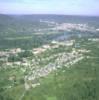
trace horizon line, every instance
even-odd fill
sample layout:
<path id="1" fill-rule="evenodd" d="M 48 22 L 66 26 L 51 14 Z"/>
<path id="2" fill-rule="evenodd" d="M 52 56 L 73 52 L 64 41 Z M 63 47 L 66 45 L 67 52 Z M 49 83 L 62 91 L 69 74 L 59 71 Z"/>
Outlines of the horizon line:
<path id="1" fill-rule="evenodd" d="M 50 14 L 42 13 L 37 13 L 25 14 L 18 14 L 6 13 L 0 13 L 0 15 L 7 15 L 18 16 L 22 16 L 35 15 L 51 15 L 64 16 L 76 16 L 89 17 L 99 17 L 99 15 L 85 15 L 81 14 L 83 15 L 75 14 L 55 14 L 51 13 L 53 14 L 49 13 Z"/>

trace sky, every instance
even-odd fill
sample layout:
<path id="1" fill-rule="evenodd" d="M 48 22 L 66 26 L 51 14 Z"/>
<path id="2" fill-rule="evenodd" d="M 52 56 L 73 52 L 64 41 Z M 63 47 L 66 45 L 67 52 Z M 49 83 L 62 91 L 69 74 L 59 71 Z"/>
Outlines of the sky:
<path id="1" fill-rule="evenodd" d="M 57 14 L 72 15 L 86 15 L 99 16 L 99 0 L 0 0 L 0 14 Z"/>

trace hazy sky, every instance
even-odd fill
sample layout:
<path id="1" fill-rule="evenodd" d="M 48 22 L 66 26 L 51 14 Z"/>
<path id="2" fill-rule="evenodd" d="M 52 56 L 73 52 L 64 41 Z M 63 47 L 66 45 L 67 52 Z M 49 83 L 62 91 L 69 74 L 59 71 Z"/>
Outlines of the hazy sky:
<path id="1" fill-rule="evenodd" d="M 76 15 L 74 14 L 79 15 L 98 15 L 99 17 L 99 0 L 0 0 L 0 13 L 7 14 L 61 14 Z"/>

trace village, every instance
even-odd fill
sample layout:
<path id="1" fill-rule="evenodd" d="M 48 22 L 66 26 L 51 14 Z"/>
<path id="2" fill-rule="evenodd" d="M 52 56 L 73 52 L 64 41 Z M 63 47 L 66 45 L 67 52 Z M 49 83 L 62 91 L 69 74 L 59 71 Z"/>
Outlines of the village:
<path id="1" fill-rule="evenodd" d="M 21 73 L 25 73 L 28 69 L 28 71 L 26 75 L 24 75 L 24 87 L 26 91 L 39 85 L 40 85 L 39 81 L 36 81 L 37 79 L 48 76 L 48 75 L 54 71 L 56 71 L 58 69 L 62 68 L 64 66 L 67 68 L 69 68 L 74 64 L 78 62 L 83 59 L 84 59 L 84 55 L 83 54 L 91 51 L 89 50 L 77 48 L 78 49 L 74 48 L 73 48 L 68 52 L 65 50 L 61 52 L 56 53 L 52 55 L 49 54 L 49 56 L 43 57 L 42 56 L 46 54 L 46 52 L 50 52 L 49 53 L 53 50 L 57 50 L 61 47 L 60 46 L 64 48 L 70 48 L 75 44 L 75 40 L 70 40 L 63 42 L 59 42 L 54 40 L 54 41 L 51 42 L 51 44 L 47 44 L 42 46 L 38 48 L 35 48 L 29 51 L 30 52 L 35 56 L 31 57 L 24 57 L 23 56 L 22 61 L 10 61 L 9 63 L 8 58 L 9 57 L 11 56 L 9 55 L 16 55 L 17 57 L 18 53 L 25 52 L 25 50 L 20 49 L 22 48 L 17 48 L 5 51 L 1 51 L 0 54 L 1 59 L 0 60 L 5 61 L 3 64 L 5 70 L 9 68 L 18 68 L 23 72 Z M 8 78 L 12 81 L 14 76 L 13 75 Z M 41 55 L 41 57 L 39 56 Z"/>
<path id="2" fill-rule="evenodd" d="M 52 28 L 48 28 L 36 30 L 34 30 L 39 32 L 52 30 L 53 31 L 61 31 L 59 30 L 64 31 L 65 31 L 69 32 L 75 30 L 76 30 L 84 32 L 86 31 L 91 32 L 98 32 L 99 30 L 99 29 L 96 28 L 88 25 L 89 24 L 83 24 L 77 23 L 79 24 L 71 23 L 58 23 L 53 21 L 45 20 L 40 19 L 41 24 L 42 23 L 44 23 L 49 24 L 47 25 L 51 27 Z"/>

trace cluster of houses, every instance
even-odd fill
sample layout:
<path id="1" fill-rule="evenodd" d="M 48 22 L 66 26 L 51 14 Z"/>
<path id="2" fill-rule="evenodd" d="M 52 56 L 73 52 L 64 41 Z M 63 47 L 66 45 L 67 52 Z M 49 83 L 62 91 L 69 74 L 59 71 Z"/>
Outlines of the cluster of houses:
<path id="1" fill-rule="evenodd" d="M 88 41 L 99 42 L 99 38 L 89 38 Z"/>
<path id="2" fill-rule="evenodd" d="M 51 26 L 51 28 L 39 29 L 34 31 L 42 33 L 42 31 L 51 31 L 49 30 L 54 31 L 61 31 L 59 30 L 64 31 L 69 31 L 69 32 L 73 30 L 86 31 L 95 32 L 99 32 L 99 31 L 98 27 L 96 30 L 95 27 L 90 26 L 87 24 L 83 24 L 69 23 L 60 23 L 62 24 L 52 21 L 45 20 L 45 21 L 41 19 L 40 21 L 41 23 L 45 23 L 49 26 Z"/>
<path id="3" fill-rule="evenodd" d="M 12 65 L 12 63 L 10 62 L 8 62 L 8 57 L 10 57 L 12 55 L 16 55 L 21 52 L 23 51 L 25 51 L 20 48 L 16 48 L 12 49 L 3 51 L 0 51 L 0 61 L 4 62 L 5 63 L 7 64 L 5 65 Z"/>
<path id="4" fill-rule="evenodd" d="M 97 31 L 98 32 L 99 32 L 99 28 L 95 30 Z"/>
<path id="5" fill-rule="evenodd" d="M 44 45 L 41 47 L 33 49 L 33 54 L 39 54 L 44 52 L 49 49 L 58 48 L 60 46 L 58 45 L 54 45 L 52 46 L 49 44 L 45 45 Z"/>
<path id="6" fill-rule="evenodd" d="M 94 31 L 95 30 L 94 27 L 90 27 L 86 24 L 79 24 L 67 23 L 64 23 L 56 25 L 54 28 L 51 29 L 56 30 L 61 30 L 65 31 L 63 30 L 68 31 L 74 30 L 87 31 Z"/>
<path id="7" fill-rule="evenodd" d="M 89 51 L 84 49 L 80 49 L 76 50 L 74 47 L 71 51 L 72 52 L 60 52 L 41 59 L 39 58 L 33 58 L 30 60 L 27 59 L 29 58 L 24 58 L 23 61 L 15 62 L 8 62 L 5 64 L 13 68 L 17 66 L 18 67 L 20 67 L 20 69 L 23 73 L 28 69 L 27 75 L 24 76 L 24 81 L 25 81 L 24 85 L 26 90 L 30 89 L 32 86 L 33 88 L 40 85 L 40 83 L 39 82 L 35 82 L 35 80 L 41 78 L 39 77 L 44 77 L 51 73 L 52 72 L 58 69 L 64 67 L 62 66 L 66 66 L 68 68 L 71 66 L 84 58 L 83 53 L 87 52 L 91 52 Z M 43 53 L 48 50 L 50 50 L 54 48 L 58 48 L 57 49 L 61 46 L 60 45 L 65 47 L 66 45 L 66 47 L 71 46 L 75 43 L 75 40 L 72 40 L 64 42 L 52 41 L 51 44 L 44 45 L 41 47 L 33 49 L 32 51 L 35 55 L 36 56 L 38 57 L 37 53 L 38 54 L 39 54 Z M 2 53 L 2 51 L 1 53 L 0 51 L 1 55 L 7 55 L 5 54 L 11 55 L 9 54 L 14 54 L 16 55 L 18 53 L 23 52 L 23 50 L 19 48 L 15 48 L 17 49 L 12 49 L 8 51 Z M 43 65 L 43 66 L 42 68 L 40 64 L 38 63 L 41 62 L 47 62 L 45 61 L 49 62 L 47 64 Z M 15 79 L 14 75 L 13 77 L 10 77 L 10 81 L 11 80 Z M 53 60 L 52 62 L 50 61 L 52 58 Z M 56 59 L 53 59 L 54 57 Z M 23 66 L 20 66 L 21 65 Z"/>
<path id="8" fill-rule="evenodd" d="M 78 53 L 79 52 L 73 51 L 70 53 L 60 53 L 57 57 L 53 63 L 50 62 L 46 65 L 40 68 L 38 68 L 34 70 L 31 69 L 31 70 L 28 75 L 25 76 L 25 88 L 26 90 L 30 88 L 31 87 L 35 87 L 39 85 L 37 84 L 41 85 L 37 82 L 38 83 L 33 83 L 32 85 L 32 82 L 41 77 L 44 77 L 51 73 L 51 72 L 63 67 L 64 65 L 68 68 L 72 65 L 76 63 L 84 58 L 83 55 Z M 28 85 L 28 81 L 31 81 L 31 85 L 30 82 Z"/>
<path id="9" fill-rule="evenodd" d="M 14 48 L 14 49 L 2 51 L 0 51 L 0 57 L 7 57 L 11 55 L 11 54 L 15 54 L 19 53 L 23 51 L 21 48 Z"/>
<path id="10" fill-rule="evenodd" d="M 61 42 L 53 40 L 51 43 L 51 46 L 50 44 L 44 45 L 41 47 L 33 49 L 33 54 L 39 54 L 44 52 L 49 49 L 59 48 L 59 46 L 72 46 L 75 42 L 75 40 L 70 40 L 65 42 Z"/>
<path id="11" fill-rule="evenodd" d="M 22 58 L 22 61 L 10 62 L 8 61 L 8 57 L 10 57 L 12 55 L 17 56 L 19 52 L 20 53 L 26 51 L 21 49 L 21 48 L 16 48 L 12 49 L 3 51 L 0 51 L 0 61 L 4 62 L 3 63 L 3 65 L 5 65 L 4 69 L 5 67 L 5 69 L 9 67 L 6 67 L 9 66 L 11 68 L 17 67 L 21 65 L 22 66 L 29 66 L 30 64 L 26 58 Z"/>

